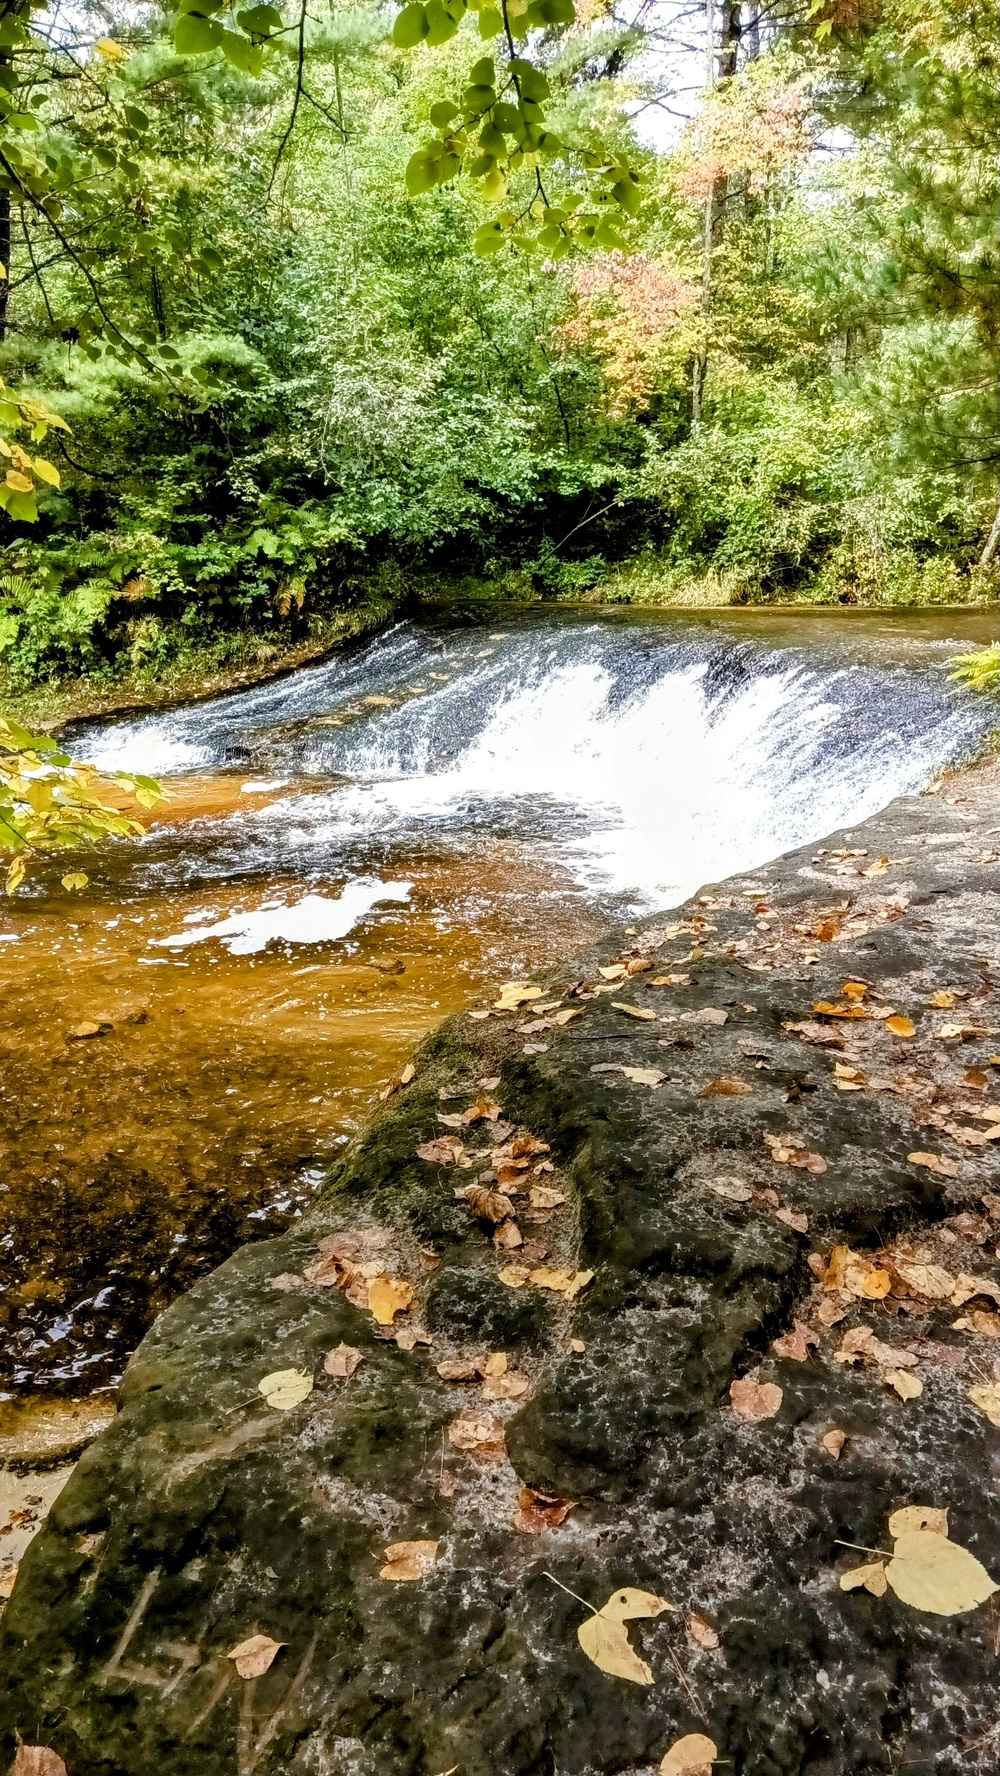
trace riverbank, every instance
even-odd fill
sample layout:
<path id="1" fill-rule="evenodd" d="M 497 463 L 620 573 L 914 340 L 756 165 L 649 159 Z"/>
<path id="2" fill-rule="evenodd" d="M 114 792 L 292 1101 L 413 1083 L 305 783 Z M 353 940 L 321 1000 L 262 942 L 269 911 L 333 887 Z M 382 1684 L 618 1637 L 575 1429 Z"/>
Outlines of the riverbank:
<path id="1" fill-rule="evenodd" d="M 164 1313 L 129 1367 L 116 1423 L 87 1453 L 26 1557 L 3 1623 L 5 1751 L 20 1736 L 56 1749 L 74 1776 L 279 1776 L 461 1769 L 475 1776 L 649 1768 L 680 1734 L 703 1733 L 739 1774 L 861 1776 L 914 1760 L 958 1776 L 972 1748 L 994 1745 L 992 1619 L 983 1604 L 935 1614 L 879 1578 L 891 1511 L 932 1506 L 936 1524 L 1000 1575 L 1000 1550 L 987 1474 L 995 1457 L 1000 986 L 999 766 L 991 759 L 826 839 L 704 890 L 675 911 L 623 931 L 444 1024 L 352 1147 L 307 1221 L 278 1240 L 244 1249 Z M 590 1657 L 576 1630 L 627 1586 L 652 1595 L 610 1616 L 616 1663 Z M 264 1635 L 257 1675 L 241 1676 L 228 1655 L 249 1636 Z M 287 1370 L 287 1399 L 262 1381 Z"/>

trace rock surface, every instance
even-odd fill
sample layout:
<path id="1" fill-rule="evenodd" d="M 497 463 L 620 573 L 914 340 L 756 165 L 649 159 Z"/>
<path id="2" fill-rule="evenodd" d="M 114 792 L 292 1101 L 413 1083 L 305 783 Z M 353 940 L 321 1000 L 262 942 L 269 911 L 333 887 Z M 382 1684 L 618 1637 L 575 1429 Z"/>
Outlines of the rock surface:
<path id="1" fill-rule="evenodd" d="M 72 1776 L 547 1776 L 650 1769 L 681 1734 L 708 1733 L 732 1776 L 878 1776 L 910 1766 L 951 1776 L 1000 1764 L 996 1600 L 947 1618 L 865 1590 L 842 1591 L 839 1576 L 887 1547 L 887 1514 L 906 1503 L 948 1508 L 950 1535 L 1000 1577 L 997 1490 L 1000 1432 L 970 1396 L 996 1375 L 1000 1046 L 998 771 L 988 763 L 845 833 L 725 884 L 552 975 L 533 1005 L 445 1024 L 353 1147 L 306 1225 L 270 1244 L 248 1247 L 165 1312 L 132 1360 L 116 1422 L 85 1454 L 28 1554 L 1 1623 L 3 1769 L 20 1741 L 54 1748 Z M 624 1586 L 655 1592 L 674 1608 L 627 1626 L 651 1683 L 607 1675 L 583 1654 L 576 1629 Z M 306 1374 L 313 1391 L 286 1411 L 267 1403 L 258 1382 L 284 1369 Z M 227 1654 L 254 1634 L 282 1643 L 267 1671 L 243 1678 Z"/>

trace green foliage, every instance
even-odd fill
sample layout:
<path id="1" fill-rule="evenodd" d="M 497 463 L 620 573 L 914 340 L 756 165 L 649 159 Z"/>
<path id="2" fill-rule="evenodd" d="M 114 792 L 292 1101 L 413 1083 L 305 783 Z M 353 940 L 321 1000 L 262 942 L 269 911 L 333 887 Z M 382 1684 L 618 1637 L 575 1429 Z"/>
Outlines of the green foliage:
<path id="1" fill-rule="evenodd" d="M 986 648 L 957 657 L 950 662 L 954 669 L 950 675 L 952 679 L 981 693 L 1000 695 L 1000 643 L 994 643 Z"/>

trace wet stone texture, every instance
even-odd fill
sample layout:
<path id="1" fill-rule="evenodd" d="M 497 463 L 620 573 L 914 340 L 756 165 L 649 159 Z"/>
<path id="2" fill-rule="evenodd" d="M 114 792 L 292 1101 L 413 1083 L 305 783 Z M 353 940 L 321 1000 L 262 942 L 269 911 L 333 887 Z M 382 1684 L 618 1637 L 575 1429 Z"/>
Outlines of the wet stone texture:
<path id="1" fill-rule="evenodd" d="M 949 1618 L 839 1585 L 840 1575 L 887 1545 L 887 1514 L 904 1503 L 948 1507 L 950 1534 L 1000 1577 L 997 1495 L 999 1432 L 969 1396 L 996 1375 L 1000 1048 L 997 770 L 987 764 L 847 832 L 714 889 L 550 975 L 533 1007 L 450 1020 L 418 1053 L 414 1078 L 381 1107 L 304 1226 L 241 1252 L 165 1312 L 131 1362 L 117 1420 L 86 1453 L 27 1555 L 2 1623 L 4 1769 L 22 1741 L 54 1747 L 73 1776 L 521 1776 L 648 1771 L 681 1733 L 709 1733 L 732 1776 L 893 1776 L 909 1767 L 951 1776 L 1000 1766 L 997 1600 Z M 579 1649 L 576 1627 L 622 1585 L 655 1591 L 675 1608 L 629 1630 L 654 1679 L 648 1687 L 603 1674 Z M 288 1367 L 309 1373 L 314 1391 L 288 1412 L 266 1404 L 257 1382 Z M 256 1632 L 284 1643 L 264 1675 L 243 1679 L 225 1654 Z M 382 1578 L 388 1545 L 414 1540 L 438 1544 L 423 1577 Z M 368 1288 L 382 1275 L 409 1283 L 414 1302 L 386 1327 L 368 1309 Z M 730 1403 L 733 1380 L 777 1384 L 781 1402 L 771 1417 L 745 1418 Z M 514 1209 L 498 1226 L 454 1192 L 480 1182 Z M 417 1158 L 416 1147 L 446 1135 L 461 1141 L 472 1165 Z M 325 1372 L 325 1354 L 344 1342 L 363 1359 L 349 1378 Z M 483 1097 L 489 1113 L 467 1124 L 442 1123 Z M 891 1375 L 916 1377 L 923 1391 L 903 1399 Z M 841 1019 L 816 1004 L 868 1012 Z M 444 1379 L 449 1362 L 474 1378 Z M 822 1439 L 843 1432 L 839 1457 Z"/>

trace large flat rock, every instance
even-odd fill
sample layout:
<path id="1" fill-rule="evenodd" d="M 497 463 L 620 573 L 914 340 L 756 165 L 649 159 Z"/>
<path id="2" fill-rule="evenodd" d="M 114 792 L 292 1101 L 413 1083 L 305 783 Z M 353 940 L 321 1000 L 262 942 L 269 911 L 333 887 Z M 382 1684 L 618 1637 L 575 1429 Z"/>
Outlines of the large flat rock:
<path id="1" fill-rule="evenodd" d="M 647 1770 L 681 1733 L 708 1733 L 732 1776 L 882 1776 L 909 1766 L 947 1776 L 998 1766 L 996 1600 L 948 1617 L 838 1581 L 889 1547 L 888 1514 L 906 1504 L 948 1508 L 950 1535 L 1000 1577 L 996 1490 L 1000 1431 L 970 1396 L 994 1377 L 1000 1321 L 988 1292 L 997 1281 L 1000 920 L 997 769 L 989 763 L 846 832 L 705 892 L 678 912 L 608 941 L 547 979 L 541 1001 L 518 1011 L 453 1018 L 417 1054 L 414 1075 L 374 1116 L 306 1224 L 273 1243 L 246 1248 L 165 1312 L 132 1360 L 116 1421 L 85 1454 L 28 1554 L 2 1621 L 2 1768 L 21 1741 L 55 1748 L 73 1776 L 541 1776 Z M 674 1607 L 628 1628 L 651 1683 L 605 1674 L 581 1650 L 576 1628 L 622 1586 L 652 1591 Z M 495 1245 L 488 1197 L 456 1197 L 467 1185 L 511 1194 L 522 1247 Z M 283 1412 L 257 1390 L 263 1376 L 290 1368 L 313 1381 L 309 1397 Z M 244 1679 L 226 1654 L 255 1633 L 283 1643 L 267 1672 Z M 409 1285 L 413 1304 L 386 1326 L 368 1308 L 386 1294 L 380 1276 Z M 417 1148 L 445 1136 L 462 1143 L 471 1166 L 418 1157 Z M 385 1550 L 400 1541 L 437 1544 L 404 1569 L 397 1580 Z M 325 1356 L 343 1343 L 362 1358 L 351 1376 L 327 1373 Z M 817 1002 L 868 1012 L 849 1019 L 813 1011 Z M 481 1098 L 489 1113 L 456 1127 L 452 1120 Z"/>

